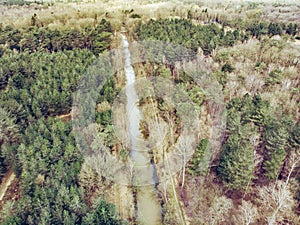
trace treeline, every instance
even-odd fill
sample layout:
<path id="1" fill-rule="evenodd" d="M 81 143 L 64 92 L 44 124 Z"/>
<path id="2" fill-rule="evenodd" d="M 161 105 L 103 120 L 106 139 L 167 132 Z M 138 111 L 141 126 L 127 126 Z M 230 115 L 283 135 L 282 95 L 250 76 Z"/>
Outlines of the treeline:
<path id="1" fill-rule="evenodd" d="M 0 5 L 6 5 L 10 6 L 17 5 L 19 6 L 30 5 L 34 3 L 35 4 L 45 5 L 45 4 L 49 5 L 53 5 L 54 3 L 51 1 L 45 1 L 45 2 L 42 0 L 33 0 L 35 1 L 29 0 L 7 0 L 0 2 Z"/>
<path id="2" fill-rule="evenodd" d="M 279 16 L 277 8 L 281 6 L 275 4 L 269 9 L 265 6 L 261 7 L 256 3 L 249 3 L 248 5 L 240 6 L 240 9 L 237 11 L 228 11 L 228 9 L 220 9 L 202 8 L 201 10 L 193 9 L 188 10 L 186 18 L 190 20 L 194 20 L 200 23 L 216 23 L 233 28 L 241 28 L 239 29 L 250 31 L 257 34 L 260 32 L 271 35 L 282 34 L 287 34 L 293 36 L 297 35 L 299 32 L 299 23 L 297 23 L 296 20 L 292 20 L 287 13 L 286 15 L 287 17 L 285 21 L 281 21 L 275 16 L 271 17 L 266 14 L 273 12 L 273 14 Z M 251 10 L 256 9 L 254 8 L 260 9 L 255 12 Z M 264 10 L 262 9 L 266 9 L 265 12 L 259 12 Z M 293 11 L 291 8 L 290 15 Z M 290 21 L 294 21 L 296 22 L 288 22 Z M 279 11 L 280 14 L 280 8 Z"/>
<path id="3" fill-rule="evenodd" d="M 250 33 L 253 36 L 258 38 L 263 35 L 270 35 L 270 36 L 287 34 L 288 35 L 293 36 L 297 35 L 297 34 L 299 31 L 298 25 L 296 23 L 292 23 L 286 24 L 282 23 L 270 22 L 271 23 L 265 22 L 252 22 L 254 23 L 248 25 L 246 29 L 246 31 Z"/>
<path id="4" fill-rule="evenodd" d="M 81 30 L 76 29 L 66 30 L 52 30 L 46 27 L 40 27 L 36 26 L 35 15 L 32 18 L 32 27 L 21 29 L 17 29 L 10 26 L 0 27 L 0 56 L 8 53 L 12 51 L 33 53 L 38 51 L 51 52 L 56 52 L 65 50 L 86 49 L 91 50 L 96 55 L 109 48 L 112 31 L 111 24 L 103 18 L 98 25 L 94 27 L 87 27 Z"/>
<path id="5" fill-rule="evenodd" d="M 140 23 L 136 31 L 139 39 L 142 40 L 157 40 L 167 42 L 174 44 L 181 45 L 196 52 L 200 46 L 201 47 L 205 55 L 211 54 L 210 53 L 219 46 L 232 46 L 238 41 L 245 41 L 250 37 L 246 33 L 242 32 L 237 29 L 233 31 L 229 31 L 225 32 L 224 28 L 221 27 L 216 24 L 198 25 L 193 24 L 191 21 L 184 19 L 160 19 L 158 20 L 151 20 L 145 24 Z"/>
<path id="6" fill-rule="evenodd" d="M 1 4 L 4 5 L 17 5 L 21 6 L 26 5 L 30 5 L 31 3 L 30 1 L 20 0 L 6 0 L 8 1 L 4 1 L 0 3 L 1 6 Z M 37 1 L 34 3 L 38 3 Z"/>
<path id="7" fill-rule="evenodd" d="M 251 36 L 259 38 L 263 35 L 269 35 L 269 36 L 286 34 L 294 36 L 298 33 L 298 25 L 294 23 L 284 24 L 282 23 L 254 22 L 248 25 L 245 30 L 235 29 L 225 31 L 225 28 L 215 23 L 211 23 L 204 25 L 197 25 L 186 19 L 166 19 L 152 20 L 152 19 L 144 24 L 140 23 L 137 28 L 136 32 L 139 40 L 158 40 L 177 45 L 181 45 L 196 52 L 200 46 L 206 56 L 207 55 L 211 54 L 213 50 L 220 46 L 228 47 L 233 45 L 240 41 L 241 42 L 247 41 Z"/>

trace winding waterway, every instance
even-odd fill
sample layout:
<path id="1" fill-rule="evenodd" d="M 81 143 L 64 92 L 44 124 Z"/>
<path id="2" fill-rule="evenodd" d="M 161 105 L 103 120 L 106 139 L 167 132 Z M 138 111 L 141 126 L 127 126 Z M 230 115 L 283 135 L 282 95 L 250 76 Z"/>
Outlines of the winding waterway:
<path id="1" fill-rule="evenodd" d="M 147 225 L 156 225 L 161 224 L 161 207 L 157 198 L 157 191 L 154 185 L 157 181 L 155 167 L 151 162 L 151 156 L 146 146 L 146 142 L 143 137 L 139 129 L 140 123 L 143 119 L 143 115 L 137 106 L 138 98 L 135 88 L 136 77 L 131 62 L 131 55 L 129 49 L 129 44 L 125 35 L 122 35 L 125 59 L 125 67 L 124 67 L 126 78 L 126 96 L 127 100 L 126 109 L 128 120 L 130 144 L 130 157 L 134 166 L 133 169 L 132 181 L 133 185 L 137 185 L 136 194 L 136 215 L 138 224 Z"/>

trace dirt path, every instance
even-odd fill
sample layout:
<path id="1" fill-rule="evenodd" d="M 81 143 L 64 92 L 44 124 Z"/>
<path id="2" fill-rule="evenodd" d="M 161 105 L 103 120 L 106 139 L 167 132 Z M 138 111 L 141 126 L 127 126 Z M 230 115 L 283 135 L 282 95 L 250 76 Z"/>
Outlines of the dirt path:
<path id="1" fill-rule="evenodd" d="M 8 188 L 12 182 L 15 178 L 15 174 L 11 171 L 13 170 L 9 170 L 4 177 L 0 186 L 0 201 L 2 200 L 5 195 L 6 192 Z"/>
<path id="2" fill-rule="evenodd" d="M 70 121 L 71 119 L 71 113 L 67 113 L 69 114 L 65 114 L 57 116 L 58 119 L 59 117 L 62 121 L 67 122 L 65 121 Z"/>

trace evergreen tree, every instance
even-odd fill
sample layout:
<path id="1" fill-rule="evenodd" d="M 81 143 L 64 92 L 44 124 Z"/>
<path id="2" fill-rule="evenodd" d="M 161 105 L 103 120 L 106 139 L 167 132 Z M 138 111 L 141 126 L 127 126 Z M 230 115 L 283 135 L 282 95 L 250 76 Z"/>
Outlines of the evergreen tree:
<path id="1" fill-rule="evenodd" d="M 272 180 L 276 179 L 281 168 L 286 155 L 285 147 L 287 142 L 288 134 L 286 127 L 280 122 L 282 121 L 278 121 L 271 119 L 265 126 L 265 130 L 263 139 L 264 141 L 266 151 L 265 156 L 265 160 L 263 166 L 263 167 L 265 171 L 265 175 L 268 179 Z"/>
<path id="2" fill-rule="evenodd" d="M 98 198 L 93 207 L 94 209 L 85 216 L 83 220 L 83 225 L 125 225 L 126 223 L 122 221 L 119 217 L 118 213 L 117 213 L 114 205 L 112 204 L 107 203 L 104 199 L 100 198 Z"/>
<path id="3" fill-rule="evenodd" d="M 276 35 L 282 35 L 282 28 L 280 24 L 276 23 L 270 23 L 268 27 L 268 34 L 273 35 L 271 36 Z"/>
<path id="4" fill-rule="evenodd" d="M 298 30 L 298 25 L 297 24 L 289 23 L 286 30 L 286 33 L 292 36 L 295 36 L 297 34 Z"/>
<path id="5" fill-rule="evenodd" d="M 245 189 L 254 177 L 253 172 L 255 164 L 254 163 L 254 151 L 250 144 L 249 140 L 245 138 L 241 138 L 238 134 L 232 134 L 228 139 L 223 145 L 221 154 L 220 159 L 220 163 L 217 169 L 217 171 L 223 181 L 226 182 L 226 186 L 231 189 Z"/>
<path id="6" fill-rule="evenodd" d="M 288 141 L 289 141 L 289 146 L 296 149 L 300 147 L 300 124 L 296 124 L 298 125 L 295 125 L 292 129 L 291 133 L 290 133 Z"/>
<path id="7" fill-rule="evenodd" d="M 209 165 L 208 164 L 210 159 L 209 148 L 208 143 L 209 145 L 208 139 L 202 139 L 199 143 L 193 156 L 189 164 L 188 171 L 190 174 L 195 175 L 205 175 L 207 171 Z"/>
<path id="8" fill-rule="evenodd" d="M 11 117 L 10 113 L 6 112 L 4 109 L 0 108 L 0 180 L 6 171 L 7 167 L 7 163 L 12 164 L 12 161 L 8 153 L 9 151 L 6 149 L 10 149 L 10 145 L 17 141 L 18 129 L 17 125 L 15 124 L 14 119 L 15 118 Z"/>

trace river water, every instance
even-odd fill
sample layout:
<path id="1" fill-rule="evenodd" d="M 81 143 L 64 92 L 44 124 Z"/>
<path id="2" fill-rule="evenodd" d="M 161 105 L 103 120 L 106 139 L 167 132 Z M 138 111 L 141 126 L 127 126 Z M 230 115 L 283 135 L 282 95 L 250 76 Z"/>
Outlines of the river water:
<path id="1" fill-rule="evenodd" d="M 125 62 L 126 87 L 125 91 L 127 100 L 126 107 L 126 111 L 128 119 L 130 146 L 130 158 L 133 165 L 132 184 L 137 186 L 136 193 L 137 200 L 136 211 L 136 215 L 138 224 L 147 225 L 156 225 L 161 224 L 161 207 L 157 198 L 157 191 L 154 185 L 157 181 L 155 166 L 151 162 L 151 157 L 145 141 L 139 129 L 140 123 L 143 119 L 143 115 L 137 106 L 138 98 L 135 88 L 136 77 L 131 62 L 131 55 L 129 49 L 129 44 L 125 35 L 122 35 L 123 44 L 124 48 Z"/>

